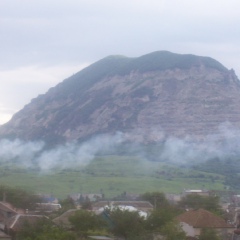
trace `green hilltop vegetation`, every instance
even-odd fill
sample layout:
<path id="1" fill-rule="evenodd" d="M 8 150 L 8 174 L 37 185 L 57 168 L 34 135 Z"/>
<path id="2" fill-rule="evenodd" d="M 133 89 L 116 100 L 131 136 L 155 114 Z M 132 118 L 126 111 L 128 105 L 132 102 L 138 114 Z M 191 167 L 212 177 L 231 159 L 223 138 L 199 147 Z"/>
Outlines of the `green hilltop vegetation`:
<path id="1" fill-rule="evenodd" d="M 102 78 L 117 75 L 126 75 L 133 71 L 144 72 L 171 69 L 176 68 L 185 69 L 189 68 L 193 66 L 205 65 L 207 67 L 214 68 L 223 71 L 228 71 L 222 64 L 215 60 L 209 57 L 205 57 L 188 54 L 179 54 L 173 53 L 166 51 L 157 51 L 135 58 L 129 58 L 124 56 L 118 55 L 109 56 L 98 61 L 92 64 L 64 81 L 57 86 L 58 90 L 62 90 L 62 94 L 67 94 L 75 92 L 80 92 L 84 93 L 87 89 Z"/>
<path id="2" fill-rule="evenodd" d="M 96 157 L 87 167 L 81 169 L 76 167 L 71 169 L 57 169 L 53 172 L 41 173 L 39 169 L 29 170 L 22 168 L 10 166 L 3 164 L 0 167 L 0 181 L 2 185 L 18 187 L 22 189 L 29 190 L 36 193 L 51 193 L 56 196 L 63 199 L 70 193 L 104 193 L 106 197 L 112 197 L 117 196 L 124 192 L 135 193 L 141 194 L 147 192 L 158 191 L 168 193 L 181 193 L 184 189 L 197 189 L 224 190 L 226 187 L 226 179 L 224 175 L 220 173 L 207 172 L 199 169 L 188 169 L 184 166 L 175 166 L 162 162 L 148 161 L 136 156 L 123 156 L 109 155 Z"/>

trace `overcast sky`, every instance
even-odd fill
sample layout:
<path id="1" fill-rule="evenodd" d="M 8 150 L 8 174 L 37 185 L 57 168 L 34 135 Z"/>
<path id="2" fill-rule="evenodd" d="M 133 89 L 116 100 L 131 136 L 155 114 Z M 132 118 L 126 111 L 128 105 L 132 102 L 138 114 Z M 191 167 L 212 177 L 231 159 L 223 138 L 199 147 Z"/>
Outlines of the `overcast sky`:
<path id="1" fill-rule="evenodd" d="M 189 53 L 204 56 L 209 56 L 219 61 L 229 69 L 233 68 L 240 78 L 240 0 L 120 0 L 41 0 L 0 0 L 0 124 L 9 120 L 13 114 L 21 109 L 34 98 L 44 93 L 50 88 L 90 64 L 109 55 L 121 54 L 130 57 L 137 57 L 158 50 L 166 50 L 177 53 Z"/>

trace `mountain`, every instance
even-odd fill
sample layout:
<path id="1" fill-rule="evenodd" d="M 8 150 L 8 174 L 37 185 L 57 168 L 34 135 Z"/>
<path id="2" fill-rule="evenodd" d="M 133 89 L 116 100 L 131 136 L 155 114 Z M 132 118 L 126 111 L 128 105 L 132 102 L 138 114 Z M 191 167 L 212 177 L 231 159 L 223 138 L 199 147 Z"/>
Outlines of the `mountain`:
<path id="1" fill-rule="evenodd" d="M 165 51 L 158 51 L 135 58 L 130 58 L 122 56 L 109 56 L 93 64 L 63 81 L 51 89 L 45 94 L 41 95 L 34 99 L 14 116 L 9 122 L 0 127 L 0 138 L 18 138 L 28 140 L 43 140 L 54 143 L 75 140 L 80 141 L 102 133 L 114 134 L 118 131 L 128 134 L 133 141 L 158 141 L 164 136 L 171 135 L 181 137 L 188 135 L 202 137 L 216 132 L 221 123 L 230 122 L 233 126 L 240 127 L 240 83 L 233 70 L 229 70 L 217 61 L 209 57 L 204 57 L 187 54 L 177 54 Z"/>

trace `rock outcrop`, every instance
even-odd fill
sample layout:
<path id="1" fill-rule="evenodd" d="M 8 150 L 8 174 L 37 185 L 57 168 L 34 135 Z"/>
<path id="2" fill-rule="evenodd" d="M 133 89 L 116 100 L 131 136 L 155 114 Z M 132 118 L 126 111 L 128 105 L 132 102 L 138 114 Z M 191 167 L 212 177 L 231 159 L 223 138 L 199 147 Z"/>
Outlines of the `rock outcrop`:
<path id="1" fill-rule="evenodd" d="M 167 136 L 171 135 L 181 137 L 188 135 L 193 135 L 197 137 L 202 137 L 216 132 L 221 123 L 228 122 L 235 126 L 240 128 L 240 83 L 233 70 L 229 70 L 212 58 L 177 54 L 164 51 L 159 51 L 136 58 L 129 58 L 121 56 L 111 56 L 98 61 L 52 88 L 45 94 L 34 99 L 20 111 L 14 115 L 12 119 L 0 128 L 0 137 L 17 138 L 28 140 L 44 140 L 54 143 L 72 140 L 83 140 L 97 134 L 106 133 L 114 133 L 118 131 L 129 133 L 136 131 L 132 140 L 157 141 L 162 138 L 160 132 Z"/>

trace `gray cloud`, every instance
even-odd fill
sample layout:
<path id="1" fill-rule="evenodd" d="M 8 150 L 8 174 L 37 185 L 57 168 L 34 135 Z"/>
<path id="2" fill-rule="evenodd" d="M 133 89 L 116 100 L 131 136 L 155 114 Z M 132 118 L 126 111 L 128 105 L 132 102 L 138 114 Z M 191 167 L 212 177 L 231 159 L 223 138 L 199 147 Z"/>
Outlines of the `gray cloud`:
<path id="1" fill-rule="evenodd" d="M 240 18 L 237 13 L 240 3 L 236 1 L 214 1 L 210 3 L 205 1 L 198 3 L 190 1 L 134 1 L 113 2 L 108 0 L 100 1 L 70 1 L 66 2 L 56 1 L 47 2 L 43 1 L 17 1 L 11 2 L 2 0 L 1 5 L 1 14 L 2 18 L 1 25 L 2 36 L 1 43 L 5 61 L 1 62 L 7 66 L 12 65 L 27 64 L 32 62 L 44 64 L 52 64 L 81 61 L 94 61 L 107 55 L 120 53 L 130 56 L 137 56 L 149 52 L 164 49 L 178 52 L 174 45 L 182 42 L 186 44 L 184 51 L 187 52 L 187 44 L 193 42 L 206 42 L 210 45 L 220 42 L 238 43 L 239 33 L 236 29 L 236 24 Z M 201 53 L 201 49 L 196 49 L 193 53 Z"/>

